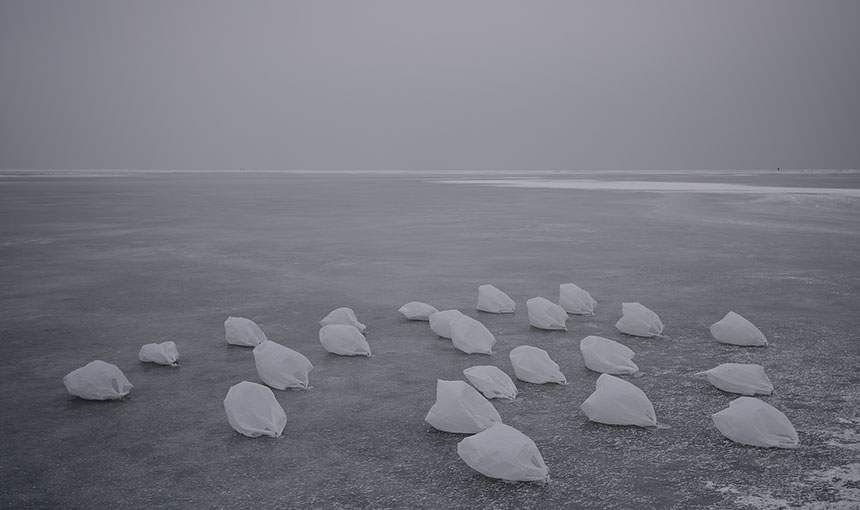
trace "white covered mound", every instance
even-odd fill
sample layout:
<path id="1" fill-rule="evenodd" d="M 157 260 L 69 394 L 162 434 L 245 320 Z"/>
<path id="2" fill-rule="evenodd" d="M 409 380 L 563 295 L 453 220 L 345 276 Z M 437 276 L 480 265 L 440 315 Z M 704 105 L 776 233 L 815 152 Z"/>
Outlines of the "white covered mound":
<path id="1" fill-rule="evenodd" d="M 613 425 L 630 425 L 644 427 L 657 427 L 657 422 L 655 412 L 652 404 L 644 392 L 634 385 L 620 378 L 603 373 L 596 382 L 596 390 L 581 404 L 581 409 L 591 421 Z"/>
<path id="2" fill-rule="evenodd" d="M 246 318 L 230 316 L 224 323 L 226 334 L 226 341 L 228 344 L 242 346 L 255 346 L 267 340 L 266 336 L 256 323 Z"/>
<path id="3" fill-rule="evenodd" d="M 513 349 L 509 355 L 516 377 L 520 380 L 527 382 L 539 384 L 550 383 L 567 384 L 566 378 L 560 370 L 558 365 L 551 359 L 545 350 L 531 346 L 520 346 Z"/>
<path id="4" fill-rule="evenodd" d="M 724 343 L 743 346 L 768 346 L 767 340 L 763 334 L 756 326 L 740 315 L 731 310 L 723 319 L 710 326 L 710 330 L 713 337 L 718 341 Z"/>
<path id="5" fill-rule="evenodd" d="M 277 438 L 281 435 L 287 420 L 286 414 L 269 388 L 260 384 L 243 381 L 230 388 L 224 402 L 225 410 L 230 424 L 237 432 L 250 437 L 268 436 Z"/>
<path id="6" fill-rule="evenodd" d="M 639 371 L 638 367 L 631 359 L 636 355 L 631 349 L 615 341 L 597 336 L 588 336 L 581 341 L 580 348 L 587 368 L 594 371 L 614 375 L 628 375 L 635 374 Z"/>
<path id="7" fill-rule="evenodd" d="M 616 328 L 622 332 L 629 335 L 643 337 L 655 337 L 660 336 L 663 330 L 663 325 L 657 314 L 638 302 L 632 303 L 622 303 L 622 316 L 616 324 Z"/>
<path id="8" fill-rule="evenodd" d="M 454 309 L 441 311 L 433 314 L 429 317 L 429 325 L 432 331 L 441 337 L 451 339 L 452 335 L 450 323 L 454 320 L 464 316 L 460 311 Z"/>
<path id="9" fill-rule="evenodd" d="M 450 326 L 453 345 L 459 350 L 468 354 L 478 353 L 479 354 L 492 354 L 492 348 L 496 340 L 490 331 L 479 321 L 464 315 L 450 322 Z"/>
<path id="10" fill-rule="evenodd" d="M 723 391 L 752 396 L 757 394 L 770 395 L 773 391 L 773 386 L 761 365 L 752 364 L 725 363 L 704 372 L 700 372 L 694 375 L 705 375 L 710 383 Z"/>
<path id="11" fill-rule="evenodd" d="M 434 307 L 425 303 L 414 301 L 402 306 L 398 311 L 408 319 L 410 320 L 423 321 L 429 321 L 429 317 L 439 311 Z"/>
<path id="12" fill-rule="evenodd" d="M 711 416 L 717 428 L 726 438 L 742 444 L 761 447 L 796 448 L 799 444 L 799 439 L 793 426 L 784 414 L 772 406 L 758 399 L 750 397 L 739 397 L 730 403 L 728 408 Z"/>
<path id="13" fill-rule="evenodd" d="M 597 303 L 588 292 L 584 290 L 575 284 L 572 283 L 560 284 L 559 293 L 559 300 L 558 304 L 569 314 L 586 315 L 588 314 L 593 315 L 594 311 L 594 307 Z"/>
<path id="14" fill-rule="evenodd" d="M 517 430 L 498 422 L 488 429 L 460 441 L 457 448 L 458 454 L 463 461 L 473 469 L 488 477 L 511 481 L 526 481 L 545 482 L 549 480 L 549 471 L 535 443 L 528 437 Z"/>
<path id="15" fill-rule="evenodd" d="M 542 297 L 535 297 L 527 300 L 527 306 L 529 321 L 532 326 L 542 329 L 555 330 L 567 330 L 566 323 L 568 316 L 562 307 Z"/>
<path id="16" fill-rule="evenodd" d="M 463 373 L 472 385 L 476 387 L 487 399 L 494 398 L 508 399 L 512 400 L 516 398 L 518 391 L 512 379 L 507 374 L 497 367 L 493 366 L 474 366 L 464 370 Z"/>
<path id="17" fill-rule="evenodd" d="M 350 325 L 356 327 L 363 335 L 366 331 L 366 325 L 358 321 L 357 317 L 352 309 L 347 307 L 342 307 L 334 310 L 321 320 L 319 322 L 320 326 L 333 325 Z"/>
<path id="18" fill-rule="evenodd" d="M 63 378 L 64 385 L 69 393 L 80 398 L 90 400 L 108 400 L 121 399 L 131 391 L 132 385 L 121 370 L 115 365 L 99 360 L 95 360 L 82 367 L 71 372 Z"/>
<path id="19" fill-rule="evenodd" d="M 254 348 L 253 353 L 258 374 L 262 381 L 269 386 L 281 390 L 289 388 L 298 388 L 307 389 L 309 382 L 309 373 L 313 368 L 312 363 L 303 355 L 296 351 L 272 341 L 266 341 Z"/>
<path id="20" fill-rule="evenodd" d="M 163 365 L 176 366 L 179 358 L 178 350 L 173 340 L 160 343 L 152 343 L 143 345 L 139 353 L 139 359 L 144 362 L 151 362 Z"/>
<path id="21" fill-rule="evenodd" d="M 491 403 L 473 388 L 463 381 L 453 381 L 437 380 L 436 401 L 429 411 L 425 418 L 426 422 L 436 429 L 444 432 L 473 434 L 486 429 L 496 423 L 501 423 L 501 417 Z"/>
<path id="22" fill-rule="evenodd" d="M 491 284 L 479 285 L 478 292 L 477 310 L 485 312 L 501 314 L 506 313 L 514 313 L 516 308 L 515 303 L 508 295 Z"/>
<path id="23" fill-rule="evenodd" d="M 355 326 L 341 324 L 325 325 L 319 330 L 319 339 L 326 351 L 335 354 L 348 356 L 371 355 L 370 347 L 362 333 Z"/>

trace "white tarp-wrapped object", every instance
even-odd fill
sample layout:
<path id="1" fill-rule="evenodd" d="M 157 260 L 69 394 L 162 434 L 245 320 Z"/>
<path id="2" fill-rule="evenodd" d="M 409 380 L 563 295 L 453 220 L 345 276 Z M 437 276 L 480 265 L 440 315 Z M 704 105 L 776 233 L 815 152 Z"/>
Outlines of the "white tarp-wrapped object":
<path id="1" fill-rule="evenodd" d="M 615 341 L 597 336 L 588 336 L 580 342 L 580 348 L 587 368 L 594 371 L 614 375 L 628 375 L 635 374 L 639 371 L 638 367 L 631 359 L 636 355 L 631 349 Z"/>
<path id="2" fill-rule="evenodd" d="M 512 400 L 516 398 L 518 392 L 514 382 L 508 375 L 496 366 L 474 366 L 464 370 L 463 373 L 472 385 L 474 386 L 488 399 L 495 398 L 508 399 Z"/>
<path id="3" fill-rule="evenodd" d="M 560 370 L 558 365 L 553 361 L 545 350 L 531 346 L 520 346 L 513 349 L 509 355 L 516 377 L 520 380 L 527 382 L 539 384 L 550 383 L 567 384 L 566 378 Z"/>
<path id="4" fill-rule="evenodd" d="M 283 390 L 290 388 L 298 388 L 307 389 L 309 382 L 309 372 L 313 369 L 313 365 L 305 356 L 294 350 L 272 341 L 266 341 L 254 348 L 253 353 L 258 374 L 262 381 L 267 385 L 276 389 Z"/>
<path id="5" fill-rule="evenodd" d="M 225 410 L 230 424 L 237 432 L 250 437 L 268 436 L 278 438 L 281 434 L 287 421 L 286 414 L 270 389 L 263 385 L 247 381 L 243 381 L 230 388 L 224 401 Z"/>
<path id="6" fill-rule="evenodd" d="M 586 315 L 593 315 L 594 311 L 594 307 L 597 303 L 588 292 L 584 290 L 575 284 L 572 283 L 560 284 L 559 293 L 559 300 L 558 304 L 569 314 Z"/>
<path id="7" fill-rule="evenodd" d="M 730 310 L 724 318 L 710 326 L 710 330 L 713 337 L 718 341 L 723 343 L 744 346 L 768 346 L 767 340 L 763 333 L 754 325 L 742 316 Z"/>
<path id="8" fill-rule="evenodd" d="M 151 362 L 163 365 L 176 366 L 179 358 L 179 352 L 173 340 L 160 343 L 152 343 L 143 345 L 139 353 L 139 359 L 144 362 Z"/>
<path id="9" fill-rule="evenodd" d="M 234 317 L 230 316 L 224 323 L 226 334 L 226 342 L 231 345 L 246 346 L 254 347 L 267 340 L 266 336 L 256 323 L 246 318 L 240 317 Z"/>
<path id="10" fill-rule="evenodd" d="M 468 354 L 492 354 L 492 348 L 496 340 L 490 331 L 479 321 L 470 317 L 464 315 L 450 322 L 453 345 L 459 350 Z"/>
<path id="11" fill-rule="evenodd" d="M 362 333 L 355 326 L 340 324 L 324 325 L 319 332 L 319 339 L 326 351 L 334 354 L 350 356 L 371 355 L 370 347 Z"/>
<path id="12" fill-rule="evenodd" d="M 488 477 L 511 481 L 524 481 L 545 482 L 549 481 L 549 471 L 535 443 L 528 437 L 512 427 L 499 423 L 484 431 L 464 439 L 458 443 L 457 451 L 461 459 L 473 469 Z"/>
<path id="13" fill-rule="evenodd" d="M 638 302 L 632 303 L 622 303 L 622 317 L 616 322 L 616 328 L 622 332 L 629 335 L 643 337 L 655 337 L 660 336 L 663 330 L 663 325 L 657 314 Z"/>
<path id="14" fill-rule="evenodd" d="M 581 404 L 581 409 L 591 421 L 613 425 L 631 425 L 643 427 L 657 427 L 657 422 L 655 412 L 652 404 L 643 391 L 634 385 L 620 378 L 603 373 L 596 382 L 596 390 Z"/>
<path id="15" fill-rule="evenodd" d="M 535 297 L 527 300 L 527 306 L 529 321 L 531 325 L 537 328 L 551 330 L 567 330 L 566 323 L 568 316 L 562 307 L 542 297 Z"/>
<path id="16" fill-rule="evenodd" d="M 356 327 L 362 334 L 366 333 L 366 325 L 360 322 L 351 308 L 346 307 L 342 307 L 331 311 L 328 315 L 318 322 L 321 326 L 334 325 L 350 325 Z"/>
<path id="17" fill-rule="evenodd" d="M 796 430 L 784 414 L 772 406 L 758 399 L 751 397 L 739 397 L 731 402 L 727 408 L 711 416 L 717 428 L 726 438 L 742 444 L 761 447 L 796 448 L 799 444 L 799 440 Z"/>
<path id="18" fill-rule="evenodd" d="M 706 371 L 700 372 L 694 375 L 705 375 L 710 383 L 723 391 L 751 396 L 758 394 L 769 395 L 773 392 L 773 387 L 762 366 L 754 364 L 725 363 Z"/>
<path id="19" fill-rule="evenodd" d="M 514 313 L 516 308 L 515 303 L 507 294 L 494 286 L 489 284 L 479 285 L 478 292 L 477 310 L 485 312 L 501 314 L 506 313 Z"/>
<path id="20" fill-rule="evenodd" d="M 460 311 L 454 309 L 441 311 L 433 314 L 429 318 L 429 325 L 432 331 L 441 337 L 451 339 L 452 335 L 451 327 L 450 323 L 454 320 L 464 316 Z"/>
<path id="21" fill-rule="evenodd" d="M 121 370 L 115 365 L 99 360 L 95 360 L 82 367 L 72 371 L 63 378 L 63 383 L 70 394 L 86 400 L 107 400 L 122 399 L 131 391 L 132 385 Z"/>
<path id="22" fill-rule="evenodd" d="M 444 432 L 473 434 L 486 429 L 496 423 L 501 423 L 502 419 L 492 404 L 464 381 L 453 381 L 437 380 L 436 401 L 429 411 L 425 418 L 426 422 L 436 429 Z"/>
<path id="23" fill-rule="evenodd" d="M 439 311 L 434 307 L 425 303 L 414 301 L 402 306 L 398 311 L 408 319 L 418 321 L 429 321 L 430 316 Z"/>

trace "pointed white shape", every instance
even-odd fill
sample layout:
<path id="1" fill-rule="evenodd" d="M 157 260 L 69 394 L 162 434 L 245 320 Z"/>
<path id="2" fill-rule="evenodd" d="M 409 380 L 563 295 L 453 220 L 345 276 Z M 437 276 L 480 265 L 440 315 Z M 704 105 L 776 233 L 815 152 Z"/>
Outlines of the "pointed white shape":
<path id="1" fill-rule="evenodd" d="M 562 307 L 542 297 L 535 297 L 527 300 L 527 305 L 529 321 L 531 325 L 537 328 L 551 330 L 567 330 L 566 323 L 568 316 Z"/>
<path id="2" fill-rule="evenodd" d="M 230 388 L 224 401 L 224 407 L 229 422 L 233 429 L 242 434 L 251 437 L 268 436 L 277 438 L 281 435 L 287 420 L 286 414 L 270 389 L 263 385 L 247 381 L 243 381 Z"/>
<path id="3" fill-rule="evenodd" d="M 258 374 L 265 384 L 276 389 L 283 390 L 290 388 L 300 388 L 307 389 L 309 382 L 309 372 L 313 369 L 313 365 L 305 356 L 294 350 L 272 341 L 266 341 L 254 348 L 253 353 Z"/>
<path id="4" fill-rule="evenodd" d="M 740 315 L 731 310 L 723 319 L 710 326 L 710 330 L 713 337 L 718 341 L 723 343 L 744 346 L 768 346 L 767 340 L 763 334 L 756 326 Z"/>
<path id="5" fill-rule="evenodd" d="M 588 292 L 582 289 L 575 284 L 572 283 L 560 284 L 559 291 L 559 300 L 558 304 L 569 314 L 586 315 L 593 315 L 594 311 L 594 307 L 597 303 Z"/>
<path id="6" fill-rule="evenodd" d="M 797 448 L 799 444 L 799 438 L 793 426 L 784 414 L 772 406 L 758 399 L 750 397 L 739 397 L 730 403 L 728 408 L 712 415 L 714 423 L 720 432 L 727 438 L 735 442 L 751 446 L 785 448 Z"/>
<path id="7" fill-rule="evenodd" d="M 725 363 L 706 371 L 700 372 L 694 375 L 705 375 L 710 383 L 723 391 L 752 396 L 757 394 L 770 395 L 774 389 L 762 366 L 754 364 Z"/>
<path id="8" fill-rule="evenodd" d="M 549 480 L 549 471 L 535 443 L 528 437 L 512 427 L 499 423 L 484 431 L 464 439 L 458 443 L 457 451 L 461 459 L 473 469 L 486 476 L 509 481 L 526 481 L 545 482 Z"/>
<path id="9" fill-rule="evenodd" d="M 178 350 L 173 340 L 160 343 L 152 343 L 143 345 L 139 353 L 139 360 L 145 362 L 151 362 L 163 365 L 175 366 L 179 358 Z"/>
<path id="10" fill-rule="evenodd" d="M 446 432 L 457 433 L 473 434 L 489 428 L 494 423 L 501 423 L 501 417 L 491 403 L 481 395 L 473 388 L 463 381 L 453 381 L 437 380 L 436 401 L 429 411 L 425 418 L 426 422 L 438 430 Z"/>
<path id="11" fill-rule="evenodd" d="M 538 384 L 550 383 L 567 384 L 567 380 L 560 370 L 558 365 L 551 359 L 545 350 L 531 346 L 519 346 L 511 351 L 509 355 L 516 377 L 520 380 L 527 382 Z"/>
<path id="12" fill-rule="evenodd" d="M 660 336 L 663 330 L 663 325 L 656 313 L 637 302 L 622 304 L 622 316 L 616 324 L 616 328 L 622 332 L 629 335 L 643 337 L 653 337 Z"/>
<path id="13" fill-rule="evenodd" d="M 492 354 L 492 348 L 496 341 L 491 332 L 479 321 L 470 317 L 464 315 L 450 322 L 453 345 L 459 350 L 468 354 Z"/>
<path id="14" fill-rule="evenodd" d="M 652 404 L 643 391 L 634 385 L 620 378 L 603 373 L 596 382 L 596 390 L 581 404 L 581 409 L 591 421 L 613 425 L 630 425 L 644 427 L 657 427 L 657 422 L 655 412 Z"/>
<path id="15" fill-rule="evenodd" d="M 441 337 L 451 339 L 452 337 L 452 333 L 450 323 L 454 320 L 464 316 L 462 313 L 457 310 L 452 309 L 442 311 L 432 314 L 429 318 L 429 324 L 432 331 Z"/>
<path id="16" fill-rule="evenodd" d="M 580 342 L 580 348 L 587 368 L 596 372 L 617 375 L 626 375 L 635 374 L 639 371 L 638 367 L 631 359 L 636 355 L 631 349 L 615 341 L 597 336 L 588 336 Z"/>
<path id="17" fill-rule="evenodd" d="M 370 347 L 362 333 L 355 326 L 341 324 L 325 325 L 319 330 L 319 339 L 326 351 L 335 354 L 348 356 L 371 355 Z"/>
<path id="18" fill-rule="evenodd" d="M 82 367 L 72 371 L 63 378 L 64 385 L 69 393 L 80 398 L 90 400 L 108 400 L 121 399 L 131 391 L 132 385 L 121 370 L 115 365 L 99 360 L 95 360 Z"/>
<path id="19" fill-rule="evenodd" d="M 331 311 L 328 315 L 318 322 L 321 326 L 332 325 L 350 325 L 356 327 L 363 335 L 366 331 L 366 325 L 358 321 L 357 317 L 352 309 L 347 307 L 342 307 Z"/>
<path id="20" fill-rule="evenodd" d="M 463 373 L 472 385 L 476 388 L 488 399 L 495 398 L 514 400 L 518 392 L 513 380 L 507 374 L 497 367 L 493 366 L 474 366 L 464 370 Z"/>
<path id="21" fill-rule="evenodd" d="M 439 312 L 436 308 L 428 304 L 420 302 L 414 301 L 402 306 L 398 311 L 408 319 L 410 320 L 423 321 L 429 321 L 429 317 L 433 314 Z"/>
<path id="22" fill-rule="evenodd" d="M 508 295 L 491 284 L 479 285 L 478 292 L 477 310 L 485 312 L 501 314 L 506 313 L 514 313 L 516 308 L 515 303 Z"/>
<path id="23" fill-rule="evenodd" d="M 266 336 L 256 323 L 246 318 L 230 316 L 224 323 L 226 335 L 226 341 L 228 344 L 242 346 L 255 346 L 267 340 Z"/>

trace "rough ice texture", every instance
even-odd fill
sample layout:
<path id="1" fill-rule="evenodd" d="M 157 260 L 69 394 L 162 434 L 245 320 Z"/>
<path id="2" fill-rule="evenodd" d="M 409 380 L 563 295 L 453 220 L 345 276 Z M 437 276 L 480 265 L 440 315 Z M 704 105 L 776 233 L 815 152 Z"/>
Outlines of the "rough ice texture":
<path id="1" fill-rule="evenodd" d="M 430 329 L 440 337 L 452 339 L 451 322 L 464 316 L 459 310 L 444 310 L 431 315 L 429 318 L 429 323 Z"/>
<path id="2" fill-rule="evenodd" d="M 268 436 L 277 438 L 281 435 L 286 424 L 287 420 L 286 414 L 270 389 L 262 385 L 247 381 L 243 381 L 230 388 L 224 400 L 224 406 L 228 421 L 234 430 L 246 436 L 253 437 Z"/>
<path id="3" fill-rule="evenodd" d="M 485 365 L 487 366 L 475 366 L 465 369 L 463 373 L 471 384 L 481 392 L 488 399 L 495 398 L 514 400 L 518 393 L 514 381 L 503 371 L 495 366 Z"/>
<path id="4" fill-rule="evenodd" d="M 290 388 L 298 388 L 307 389 L 309 384 L 309 374 L 313 367 L 312 363 L 303 355 L 294 350 L 272 341 L 266 341 L 254 348 L 253 353 L 258 375 L 265 384 L 276 389 L 283 390 Z"/>
<path id="5" fill-rule="evenodd" d="M 477 310 L 490 313 L 514 313 L 516 308 L 515 303 L 507 294 L 490 284 L 479 285 L 478 291 Z"/>
<path id="6" fill-rule="evenodd" d="M 486 430 L 460 441 L 457 446 L 458 455 L 470 467 L 488 477 L 511 481 L 521 481 L 544 482 L 549 481 L 549 471 L 535 443 L 528 437 L 512 427 L 498 423 Z"/>
<path id="7" fill-rule="evenodd" d="M 343 307 L 333 310 L 318 322 L 321 326 L 332 325 L 350 325 L 356 327 L 362 334 L 366 333 L 366 325 L 362 323 L 357 319 L 356 315 L 352 309 L 347 307 Z"/>
<path id="8" fill-rule="evenodd" d="M 589 336 L 580 341 L 580 350 L 583 356 L 586 367 L 596 372 L 617 375 L 627 375 L 639 373 L 638 367 L 632 360 L 635 354 L 631 349 L 615 341 L 597 336 Z"/>
<path id="9" fill-rule="evenodd" d="M 517 378 L 525 382 L 540 384 L 550 383 L 567 384 L 567 380 L 564 375 L 560 370 L 558 364 L 553 361 L 545 350 L 531 346 L 519 346 L 510 351 L 509 357 Z"/>
<path id="10" fill-rule="evenodd" d="M 591 421 L 612 425 L 630 425 L 644 427 L 656 427 L 657 423 L 655 411 L 651 402 L 643 391 L 631 383 L 612 375 L 602 374 L 596 382 L 596 390 L 580 405 L 581 409 Z"/>
<path id="11" fill-rule="evenodd" d="M 596 302 L 589 293 L 573 283 L 566 283 L 559 286 L 559 300 L 558 304 L 569 314 L 584 315 L 593 315 Z"/>
<path id="12" fill-rule="evenodd" d="M 342 324 L 330 324 L 322 327 L 319 331 L 319 339 L 326 351 L 335 354 L 347 356 L 370 356 L 371 352 L 370 347 L 363 334 L 354 326 Z"/>
<path id="13" fill-rule="evenodd" d="M 792 424 L 784 414 L 772 406 L 756 398 L 750 397 L 740 397 L 730 402 L 728 408 L 712 415 L 714 423 L 718 429 L 725 437 L 741 444 L 769 448 L 796 448 L 799 444 L 799 438 Z"/>
<path id="14" fill-rule="evenodd" d="M 465 315 L 450 322 L 451 338 L 454 346 L 459 350 L 468 354 L 492 354 L 492 348 L 495 344 L 496 340 L 492 333 L 479 321 Z"/>
<path id="15" fill-rule="evenodd" d="M 742 316 L 730 310 L 724 318 L 710 326 L 710 331 L 713 337 L 718 341 L 723 343 L 744 346 L 768 346 L 767 340 L 763 333 L 754 325 Z"/>
<path id="16" fill-rule="evenodd" d="M 761 365 L 753 364 L 724 363 L 709 370 L 697 373 L 696 375 L 705 375 L 710 383 L 723 391 L 751 396 L 759 394 L 764 395 L 770 395 L 774 388 Z"/>
<path id="17" fill-rule="evenodd" d="M 224 323 L 227 344 L 253 347 L 267 340 L 266 336 L 256 323 L 249 319 L 241 317 L 234 317 L 230 316 Z"/>
<path id="18" fill-rule="evenodd" d="M 436 308 L 428 304 L 421 302 L 413 301 L 403 305 L 398 311 L 405 317 L 410 320 L 423 321 L 429 321 L 430 316 L 438 311 Z"/>
<path id="19" fill-rule="evenodd" d="M 152 343 L 143 345 L 140 350 L 138 356 L 141 361 L 146 362 L 151 362 L 163 365 L 176 366 L 179 359 L 179 352 L 173 340 L 160 343 Z"/>
<path id="20" fill-rule="evenodd" d="M 623 333 L 634 336 L 645 337 L 652 337 L 661 336 L 663 329 L 663 325 L 657 314 L 643 305 L 637 302 L 631 303 L 622 303 L 622 316 L 616 324 L 616 328 Z"/>
<path id="21" fill-rule="evenodd" d="M 472 387 L 462 381 L 453 381 L 437 380 L 436 400 L 425 417 L 425 421 L 437 430 L 453 433 L 473 434 L 486 429 L 496 423 L 501 423 L 502 419 L 492 404 Z"/>
<path id="22" fill-rule="evenodd" d="M 131 391 L 132 385 L 121 370 L 115 365 L 99 360 L 95 360 L 82 367 L 72 371 L 63 378 L 63 383 L 70 394 L 86 400 L 109 400 L 122 399 Z"/>
<path id="23" fill-rule="evenodd" d="M 533 326 L 540 329 L 557 330 L 567 330 L 566 323 L 568 316 L 562 307 L 542 297 L 535 297 L 528 300 L 527 304 L 529 323 Z"/>

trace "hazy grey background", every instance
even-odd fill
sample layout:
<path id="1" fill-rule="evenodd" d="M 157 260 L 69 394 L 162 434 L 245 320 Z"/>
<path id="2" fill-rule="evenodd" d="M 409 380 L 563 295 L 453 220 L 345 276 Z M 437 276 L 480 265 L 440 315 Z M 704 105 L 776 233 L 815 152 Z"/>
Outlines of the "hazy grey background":
<path id="1" fill-rule="evenodd" d="M 860 1 L 813 1 L 628 2 L 376 1 L 61 1 L 1 0 L 0 5 L 0 168 L 280 169 L 491 170 L 677 168 L 857 168 L 860 164 Z"/>

